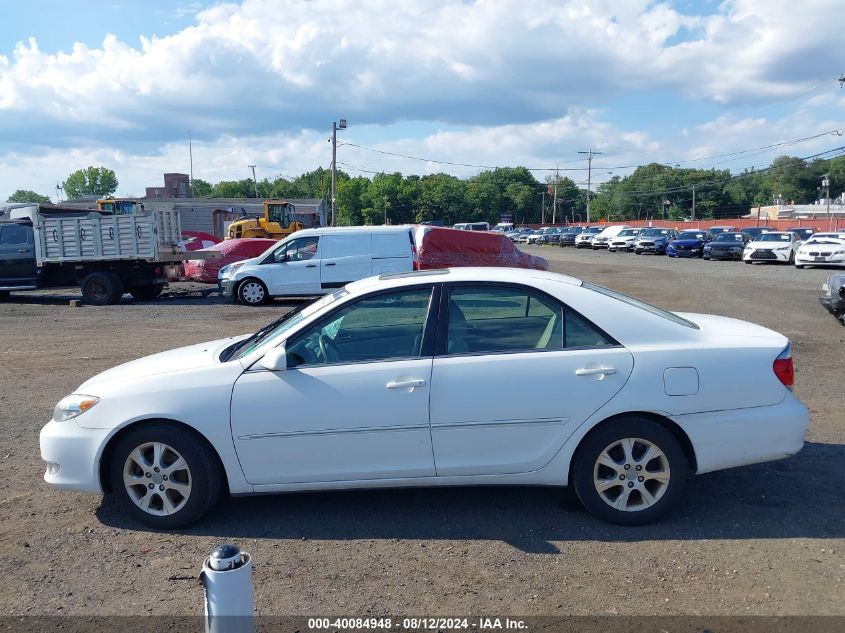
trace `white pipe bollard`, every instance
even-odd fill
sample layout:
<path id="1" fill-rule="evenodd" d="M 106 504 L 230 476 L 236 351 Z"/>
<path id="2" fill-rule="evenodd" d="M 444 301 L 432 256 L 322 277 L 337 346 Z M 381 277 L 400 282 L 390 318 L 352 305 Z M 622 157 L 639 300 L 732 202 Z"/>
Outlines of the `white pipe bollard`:
<path id="1" fill-rule="evenodd" d="M 200 575 L 205 594 L 205 633 L 254 633 L 254 608 L 252 574 L 252 561 L 249 554 L 230 544 L 224 544 L 215 549 L 204 561 Z"/>

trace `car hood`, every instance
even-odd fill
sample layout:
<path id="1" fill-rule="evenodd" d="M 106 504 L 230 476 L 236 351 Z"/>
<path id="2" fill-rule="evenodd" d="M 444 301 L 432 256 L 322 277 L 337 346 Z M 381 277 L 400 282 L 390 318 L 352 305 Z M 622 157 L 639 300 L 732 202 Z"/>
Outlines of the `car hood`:
<path id="1" fill-rule="evenodd" d="M 84 383 L 78 388 L 77 393 L 88 393 L 99 396 L 98 387 L 104 384 L 117 381 L 122 382 L 127 382 L 160 374 L 177 373 L 218 363 L 218 355 L 224 348 L 245 337 L 241 336 L 216 340 L 158 353 L 122 364 L 96 375 Z"/>
<path id="2" fill-rule="evenodd" d="M 683 246 L 685 247 L 699 245 L 703 244 L 705 242 L 702 240 L 685 239 L 681 240 L 674 240 L 669 243 L 674 246 Z"/>
<path id="3" fill-rule="evenodd" d="M 789 243 L 785 242 L 750 242 L 746 245 L 753 248 L 756 250 L 772 250 L 785 246 L 789 246 Z"/>

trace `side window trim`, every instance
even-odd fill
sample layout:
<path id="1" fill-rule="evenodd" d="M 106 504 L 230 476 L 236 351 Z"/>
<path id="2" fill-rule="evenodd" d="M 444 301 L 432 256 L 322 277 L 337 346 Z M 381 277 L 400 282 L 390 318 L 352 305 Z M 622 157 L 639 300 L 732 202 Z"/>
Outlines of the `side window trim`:
<path id="1" fill-rule="evenodd" d="M 623 347 L 618 341 L 601 328 L 580 313 L 558 299 L 541 290 L 532 287 L 514 283 L 504 283 L 488 281 L 463 281 L 461 282 L 449 282 L 441 290 L 439 315 L 434 353 L 434 357 L 450 357 L 534 353 L 581 351 L 588 349 L 599 350 Z M 563 318 L 563 338 L 564 346 L 559 349 L 533 349 L 507 350 L 472 352 L 447 353 L 449 301 L 453 288 L 470 287 L 484 287 L 496 288 L 517 290 L 544 300 L 560 307 Z M 609 342 L 607 346 L 597 347 L 565 347 L 566 338 L 567 316 L 569 312 L 573 313 L 581 319 Z"/>
<path id="2" fill-rule="evenodd" d="M 305 333 L 310 331 L 315 327 L 321 327 L 332 320 L 337 313 L 359 302 L 402 291 L 411 291 L 427 289 L 431 292 L 428 308 L 426 314 L 420 353 L 416 356 L 407 356 L 332 363 L 313 363 L 298 365 L 292 369 L 335 366 L 341 366 L 398 360 L 419 359 L 434 357 L 435 338 L 439 321 L 440 309 L 440 299 L 442 284 L 434 284 L 428 283 L 376 291 L 357 297 L 351 301 L 335 307 L 320 319 L 303 326 L 290 338 L 279 344 L 288 347 L 297 342 Z"/>

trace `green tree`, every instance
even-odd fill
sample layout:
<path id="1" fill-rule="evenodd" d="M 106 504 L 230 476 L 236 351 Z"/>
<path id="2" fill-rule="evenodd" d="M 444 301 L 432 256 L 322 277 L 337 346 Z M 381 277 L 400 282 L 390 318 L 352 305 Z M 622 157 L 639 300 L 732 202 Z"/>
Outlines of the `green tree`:
<path id="1" fill-rule="evenodd" d="M 212 185 L 206 181 L 201 179 L 194 179 L 192 182 L 192 191 L 194 197 L 201 198 L 211 197 L 213 189 Z"/>
<path id="2" fill-rule="evenodd" d="M 68 198 L 77 198 L 94 195 L 99 196 L 111 195 L 117 190 L 118 182 L 114 171 L 105 167 L 90 167 L 78 170 L 69 175 L 62 185 Z"/>
<path id="3" fill-rule="evenodd" d="M 7 202 L 14 203 L 30 203 L 47 204 L 51 202 L 50 198 L 39 194 L 30 190 L 16 190 L 7 200 Z"/>

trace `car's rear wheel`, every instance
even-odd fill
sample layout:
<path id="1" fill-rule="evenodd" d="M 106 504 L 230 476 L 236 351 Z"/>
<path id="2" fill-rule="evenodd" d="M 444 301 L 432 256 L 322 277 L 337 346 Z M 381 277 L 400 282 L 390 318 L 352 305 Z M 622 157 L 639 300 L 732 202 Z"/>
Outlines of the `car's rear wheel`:
<path id="1" fill-rule="evenodd" d="M 209 450 L 194 434 L 179 427 L 163 423 L 150 423 L 138 426 L 119 439 L 113 451 L 109 467 L 111 488 L 124 510 L 140 523 L 156 528 L 178 528 L 197 520 L 209 511 L 219 498 L 223 487 L 223 477 L 217 462 Z"/>
<path id="2" fill-rule="evenodd" d="M 573 462 L 573 483 L 577 495 L 586 509 L 596 516 L 611 523 L 626 525 L 638 525 L 650 522 L 665 513 L 680 497 L 689 472 L 689 463 L 678 441 L 670 432 L 654 421 L 645 418 L 631 417 L 611 422 L 597 428 L 586 437 L 576 452 Z"/>
<path id="3" fill-rule="evenodd" d="M 260 280 L 253 278 L 248 278 L 241 283 L 238 288 L 238 297 L 241 303 L 252 306 L 256 306 L 261 305 L 267 301 L 269 297 L 266 286 Z"/>

